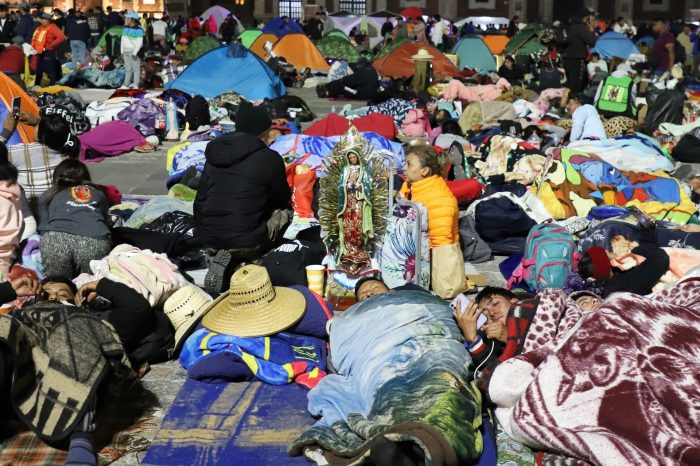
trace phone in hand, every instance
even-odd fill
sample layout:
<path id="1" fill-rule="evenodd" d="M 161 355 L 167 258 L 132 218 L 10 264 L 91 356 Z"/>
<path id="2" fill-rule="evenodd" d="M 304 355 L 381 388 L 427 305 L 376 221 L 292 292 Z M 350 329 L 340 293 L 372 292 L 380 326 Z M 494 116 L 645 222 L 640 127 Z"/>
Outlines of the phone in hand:
<path id="1" fill-rule="evenodd" d="M 12 103 L 12 113 L 15 119 L 19 119 L 19 115 L 21 110 L 21 96 L 17 96 L 13 98 Z"/>
<path id="2" fill-rule="evenodd" d="M 467 296 L 463 294 L 459 294 L 451 301 L 450 305 L 452 309 L 457 311 L 461 313 L 464 312 L 471 306 L 472 302 Z M 488 319 L 486 315 L 483 313 L 478 316 L 476 326 L 478 330 L 480 328 L 487 323 Z"/>

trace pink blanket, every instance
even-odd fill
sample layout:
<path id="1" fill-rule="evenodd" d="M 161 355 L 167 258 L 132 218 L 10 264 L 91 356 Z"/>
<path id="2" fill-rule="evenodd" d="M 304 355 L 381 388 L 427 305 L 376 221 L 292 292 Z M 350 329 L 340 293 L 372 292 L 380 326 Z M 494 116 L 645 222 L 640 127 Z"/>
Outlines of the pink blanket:
<path id="1" fill-rule="evenodd" d="M 457 99 L 468 102 L 485 101 L 493 100 L 499 97 L 506 90 L 511 88 L 510 83 L 501 77 L 496 84 L 484 85 L 464 85 L 461 81 L 453 79 L 449 82 L 445 91 L 444 97 L 447 102 L 451 102 Z"/>
<path id="2" fill-rule="evenodd" d="M 493 373 L 488 393 L 497 406 L 496 414 L 505 431 L 517 441 L 541 450 L 553 451 L 597 465 L 700 465 L 700 278 L 690 278 L 650 298 L 626 293 L 617 293 L 608 298 L 598 311 L 584 315 L 563 293 L 549 291 L 543 296 L 524 343 L 522 353 L 500 364 Z"/>

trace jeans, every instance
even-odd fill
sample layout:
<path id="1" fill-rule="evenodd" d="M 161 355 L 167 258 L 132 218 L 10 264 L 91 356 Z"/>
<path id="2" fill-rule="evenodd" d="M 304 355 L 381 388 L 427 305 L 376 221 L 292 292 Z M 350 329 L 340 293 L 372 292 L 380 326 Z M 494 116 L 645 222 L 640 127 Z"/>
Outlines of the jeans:
<path id="1" fill-rule="evenodd" d="M 70 43 L 72 62 L 74 66 L 74 70 L 78 70 L 81 65 L 85 62 L 87 47 L 86 43 L 80 40 L 71 40 Z"/>
<path id="2" fill-rule="evenodd" d="M 54 85 L 60 77 L 60 65 L 58 61 L 56 51 L 46 50 L 37 56 L 37 60 L 35 85 L 40 86 L 45 72 L 48 76 L 50 85 Z"/>
<path id="3" fill-rule="evenodd" d="M 125 77 L 124 86 L 129 86 L 133 83 L 134 87 L 138 87 L 140 83 L 140 59 L 137 57 L 135 57 L 130 53 L 126 54 L 122 54 L 125 70 Z"/>

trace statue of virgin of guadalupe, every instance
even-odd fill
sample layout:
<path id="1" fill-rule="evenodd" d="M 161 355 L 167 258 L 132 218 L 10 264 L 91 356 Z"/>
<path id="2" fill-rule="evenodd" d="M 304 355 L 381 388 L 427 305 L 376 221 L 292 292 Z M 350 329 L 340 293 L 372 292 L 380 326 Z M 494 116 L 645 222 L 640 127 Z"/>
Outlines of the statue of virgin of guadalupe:
<path id="1" fill-rule="evenodd" d="M 324 241 L 335 259 L 336 265 L 350 276 L 357 276 L 371 268 L 371 254 L 375 238 L 381 238 L 386 225 L 388 190 L 383 174 L 384 166 L 382 158 L 373 155 L 371 144 L 352 126 L 336 145 L 333 151 L 324 162 L 327 175 L 321 179 L 320 214 L 320 221 L 324 231 Z"/>

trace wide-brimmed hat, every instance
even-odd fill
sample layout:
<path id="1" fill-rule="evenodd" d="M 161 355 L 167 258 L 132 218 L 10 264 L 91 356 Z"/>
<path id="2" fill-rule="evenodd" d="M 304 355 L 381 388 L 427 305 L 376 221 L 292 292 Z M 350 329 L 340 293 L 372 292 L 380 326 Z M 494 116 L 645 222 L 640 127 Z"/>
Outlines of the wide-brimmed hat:
<path id="1" fill-rule="evenodd" d="M 426 48 L 420 48 L 417 54 L 413 55 L 411 58 L 413 60 L 432 60 L 434 57 L 430 54 Z"/>
<path id="2" fill-rule="evenodd" d="M 202 324 L 211 331 L 242 337 L 256 337 L 265 336 L 280 332 L 290 327 L 300 320 L 304 313 L 306 305 L 305 299 L 301 293 L 293 289 L 273 286 L 268 273 L 264 267 L 253 265 L 246 265 L 234 273 L 231 279 L 229 290 L 216 300 L 202 320 Z"/>
<path id="3" fill-rule="evenodd" d="M 205 292 L 200 288 L 194 285 L 188 285 L 178 290 L 168 298 L 164 305 L 163 311 L 171 322 L 175 330 L 175 351 L 177 351 L 186 337 L 196 325 L 200 318 L 210 309 L 213 299 Z"/>

